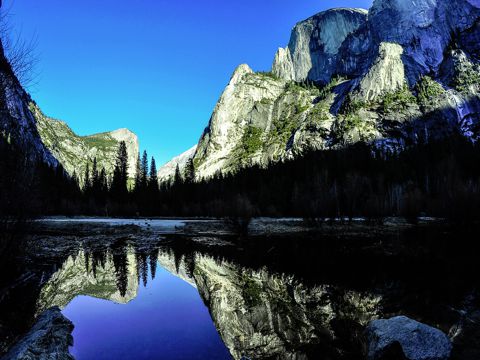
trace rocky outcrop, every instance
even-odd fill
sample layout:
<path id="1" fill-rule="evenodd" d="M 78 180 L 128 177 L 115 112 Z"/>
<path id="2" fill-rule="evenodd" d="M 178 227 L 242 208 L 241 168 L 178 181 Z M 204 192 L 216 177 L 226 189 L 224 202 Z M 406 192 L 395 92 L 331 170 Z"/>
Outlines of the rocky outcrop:
<path id="1" fill-rule="evenodd" d="M 439 330 L 403 316 L 388 319 L 374 320 L 367 326 L 368 356 L 368 360 L 404 359 L 409 360 L 445 360 L 449 359 L 452 348 L 450 341 L 446 335 Z"/>
<path id="2" fill-rule="evenodd" d="M 72 322 L 63 316 L 59 308 L 55 307 L 41 313 L 32 329 L 5 355 L 0 359 L 5 360 L 73 360 L 74 358 L 69 353 L 69 346 L 73 346 L 73 339 L 71 334 L 74 327 Z"/>
<path id="3" fill-rule="evenodd" d="M 480 79 L 478 40 L 480 33 L 480 4 L 475 0 L 391 0 L 375 0 L 369 12 L 357 9 L 335 9 L 323 12 L 297 24 L 293 30 L 289 45 L 276 53 L 271 73 L 256 73 L 246 65 L 239 66 L 216 106 L 208 126 L 200 140 L 194 159 L 196 179 L 208 178 L 219 172 L 227 173 L 253 165 L 265 166 L 272 162 L 294 158 L 309 150 L 338 149 L 359 141 L 368 142 L 379 149 L 399 151 L 408 143 L 423 140 L 439 139 L 459 132 L 473 141 L 480 139 L 480 99 L 478 86 Z M 316 81 L 315 87 L 308 82 Z"/>
<path id="4" fill-rule="evenodd" d="M 112 176 L 113 174 L 118 147 L 121 141 L 125 141 L 127 147 L 129 168 L 128 173 L 130 178 L 135 178 L 136 167 L 139 151 L 139 142 L 137 136 L 128 129 L 120 129 L 115 131 L 85 136 L 79 136 L 73 132 L 71 128 L 65 122 L 47 117 L 42 112 L 36 104 L 30 103 L 30 110 L 36 120 L 36 126 L 42 142 L 48 148 L 50 152 L 60 163 L 67 172 L 71 175 L 75 172 L 79 180 L 82 181 L 84 176 L 87 165 L 92 169 L 92 162 L 96 157 L 98 172 L 104 167 L 108 176 Z"/>
<path id="5" fill-rule="evenodd" d="M 197 148 L 197 144 L 185 152 L 169 161 L 159 169 L 157 174 L 159 182 L 163 183 L 171 181 L 174 177 L 177 167 L 182 175 L 184 175 L 188 162 L 193 159 Z"/>
<path id="6" fill-rule="evenodd" d="M 228 171 L 242 166 L 242 161 L 260 157 L 264 154 L 259 146 L 265 142 L 264 132 L 271 128 L 274 120 L 275 112 L 281 111 L 289 103 L 298 103 L 297 99 L 291 100 L 286 99 L 282 104 L 278 104 L 278 98 L 284 93 L 286 82 L 269 76 L 256 74 L 246 65 L 242 65 L 237 68 L 228 85 L 217 104 L 209 124 L 199 142 L 194 161 L 195 170 L 197 177 L 210 177 L 220 170 Z"/>
<path id="7" fill-rule="evenodd" d="M 283 79 L 299 81 L 310 80 L 328 83 L 332 75 L 336 70 L 337 57 L 340 47 L 348 35 L 354 32 L 367 21 L 367 11 L 362 9 L 350 9 L 340 8 L 323 12 L 297 24 L 292 31 L 290 42 L 286 49 L 280 49 L 276 55 L 272 70 L 275 75 Z"/>
<path id="8" fill-rule="evenodd" d="M 3 46 L 0 42 L 0 136 L 4 137 L 10 141 L 14 141 L 17 146 L 23 151 L 29 160 L 33 162 L 42 161 L 54 167 L 58 166 L 58 161 L 43 143 L 37 129 L 35 117 L 30 110 L 29 105 L 32 101 L 30 97 L 20 84 L 4 54 Z"/>
<path id="9" fill-rule="evenodd" d="M 400 45 L 393 43 L 381 43 L 379 49 L 379 55 L 365 76 L 360 81 L 354 93 L 354 98 L 363 101 L 375 101 L 387 92 L 394 92 L 402 88 L 406 83 L 404 65 L 401 58 L 403 54 L 403 49 Z"/>

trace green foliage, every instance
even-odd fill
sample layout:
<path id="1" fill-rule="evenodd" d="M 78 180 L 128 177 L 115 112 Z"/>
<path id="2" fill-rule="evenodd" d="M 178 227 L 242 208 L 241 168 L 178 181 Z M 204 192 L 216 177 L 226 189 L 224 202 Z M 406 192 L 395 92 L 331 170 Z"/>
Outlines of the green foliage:
<path id="1" fill-rule="evenodd" d="M 363 123 L 361 117 L 357 114 L 349 114 L 347 115 L 346 115 L 343 122 L 342 123 L 342 129 L 344 132 L 348 132 L 354 129 L 359 128 L 362 124 Z"/>
<path id="2" fill-rule="evenodd" d="M 260 104 L 265 105 L 270 105 L 272 104 L 272 100 L 267 98 L 262 98 L 260 102 Z"/>
<path id="3" fill-rule="evenodd" d="M 109 149 L 114 148 L 118 146 L 118 142 L 112 138 L 103 134 L 98 135 L 82 137 L 81 137 L 87 146 L 92 148 L 94 147 L 98 149 Z"/>
<path id="4" fill-rule="evenodd" d="M 300 83 L 298 83 L 294 81 L 291 81 L 286 84 L 285 91 L 288 92 L 298 93 L 304 91 L 305 89 L 305 87 L 301 86 Z"/>
<path id="5" fill-rule="evenodd" d="M 242 290 L 243 299 L 244 299 L 246 305 L 250 307 L 257 305 L 261 303 L 261 296 L 262 290 L 259 284 L 252 279 L 246 276 Z"/>
<path id="6" fill-rule="evenodd" d="M 421 106 L 425 107 L 429 105 L 437 98 L 443 95 L 445 91 L 441 85 L 428 76 L 423 76 L 419 81 L 416 86 L 417 98 Z"/>
<path id="7" fill-rule="evenodd" d="M 346 115 L 354 114 L 361 110 L 362 109 L 368 109 L 371 105 L 370 103 L 360 100 L 353 99 L 353 98 L 349 96 L 346 101 L 343 109 L 342 113 Z"/>
<path id="8" fill-rule="evenodd" d="M 340 84 L 345 81 L 345 78 L 344 78 L 340 76 L 336 76 L 331 79 L 331 80 L 327 85 L 319 89 L 319 98 L 321 99 L 325 99 L 331 94 L 333 89 Z"/>
<path id="9" fill-rule="evenodd" d="M 475 85 L 480 86 L 480 69 L 472 64 L 467 64 L 462 71 L 458 71 L 453 81 L 455 89 L 464 94 L 469 93 L 471 86 Z"/>
<path id="10" fill-rule="evenodd" d="M 273 129 L 271 141 L 273 143 L 279 143 L 285 145 L 298 125 L 296 119 L 296 106 L 292 105 L 287 109 L 283 112 L 279 118 L 274 119 L 273 124 Z"/>
<path id="11" fill-rule="evenodd" d="M 260 76 L 260 77 L 273 79 L 274 80 L 278 80 L 279 78 L 272 72 L 271 71 L 269 72 L 260 71 L 255 74 Z"/>
<path id="12" fill-rule="evenodd" d="M 395 112 L 399 111 L 404 110 L 409 106 L 413 104 L 416 104 L 417 100 L 410 90 L 406 83 L 403 87 L 396 91 L 386 93 L 380 101 L 382 107 L 383 113 L 390 112 Z"/>
<path id="13" fill-rule="evenodd" d="M 309 104 L 296 104 L 295 107 L 295 112 L 298 114 L 300 114 L 306 111 L 310 108 Z"/>
<path id="14" fill-rule="evenodd" d="M 255 153 L 262 148 L 263 144 L 261 139 L 262 133 L 262 129 L 252 126 L 250 126 L 245 132 L 242 139 L 242 146 L 244 151 L 246 155 L 250 155 Z"/>
<path id="15" fill-rule="evenodd" d="M 329 107 L 327 103 L 323 102 L 320 102 L 314 106 L 310 112 L 309 115 L 310 120 L 314 122 L 322 122 L 328 120 L 329 120 Z"/>

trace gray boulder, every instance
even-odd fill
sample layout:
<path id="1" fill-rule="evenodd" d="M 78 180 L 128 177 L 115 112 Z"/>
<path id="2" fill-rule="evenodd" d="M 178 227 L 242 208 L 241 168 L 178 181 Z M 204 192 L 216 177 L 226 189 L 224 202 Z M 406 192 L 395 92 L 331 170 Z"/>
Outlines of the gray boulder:
<path id="1" fill-rule="evenodd" d="M 368 350 L 368 360 L 394 359 L 425 360 L 445 360 L 449 359 L 452 348 L 450 340 L 443 332 L 439 330 L 416 321 L 404 316 L 401 316 L 388 319 L 375 320 L 369 323 L 366 330 Z"/>
<path id="2" fill-rule="evenodd" d="M 36 323 L 30 331 L 5 355 L 0 360 L 74 360 L 73 356 L 69 354 L 69 346 L 73 345 L 73 338 L 71 334 L 73 330 L 74 326 L 71 321 L 65 318 L 58 307 L 53 307 L 40 315 Z"/>

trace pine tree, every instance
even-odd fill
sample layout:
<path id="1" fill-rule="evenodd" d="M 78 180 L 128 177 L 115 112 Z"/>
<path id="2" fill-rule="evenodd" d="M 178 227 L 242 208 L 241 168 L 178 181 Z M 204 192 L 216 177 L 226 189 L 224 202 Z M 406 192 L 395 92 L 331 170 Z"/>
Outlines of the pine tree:
<path id="1" fill-rule="evenodd" d="M 90 175 L 89 164 L 88 162 L 86 168 L 85 172 L 84 181 L 84 186 L 83 188 L 84 192 L 88 192 L 90 190 L 91 184 Z"/>
<path id="2" fill-rule="evenodd" d="M 96 157 L 94 157 L 92 169 L 92 181 L 91 179 L 93 189 L 96 190 L 98 189 L 98 185 L 99 175 L 97 167 L 97 161 Z"/>
<path id="3" fill-rule="evenodd" d="M 192 158 L 187 161 L 187 162 L 185 170 L 185 179 L 187 183 L 193 183 L 195 179 L 195 172 L 193 158 Z"/>
<path id="4" fill-rule="evenodd" d="M 100 170 L 99 181 L 98 179 L 100 191 L 105 194 L 108 190 L 108 186 L 106 173 L 105 168 L 102 167 L 101 172 Z"/>
<path id="5" fill-rule="evenodd" d="M 148 184 L 148 157 L 146 149 L 143 153 L 141 165 L 141 184 L 142 190 L 145 190 L 147 188 Z"/>
<path id="6" fill-rule="evenodd" d="M 154 194 L 158 193 L 159 189 L 158 179 L 157 172 L 156 163 L 154 157 L 152 157 L 151 160 L 150 170 L 149 181 L 149 187 L 151 190 L 153 194 Z"/>
<path id="7" fill-rule="evenodd" d="M 178 185 L 182 183 L 183 181 L 179 166 L 178 164 L 177 164 L 175 172 L 173 184 L 176 185 Z"/>
<path id="8" fill-rule="evenodd" d="M 138 195 L 140 193 L 141 187 L 142 171 L 141 164 L 140 154 L 138 154 L 137 159 L 136 165 L 135 182 L 134 187 L 135 185 L 135 193 Z"/>
<path id="9" fill-rule="evenodd" d="M 76 172 L 76 170 L 74 170 L 72 176 L 72 180 L 78 187 L 79 185 L 79 181 L 78 176 Z"/>
<path id="10" fill-rule="evenodd" d="M 114 172 L 111 188 L 111 193 L 114 198 L 119 201 L 125 200 L 128 193 L 127 183 L 128 177 L 128 155 L 125 142 L 123 140 L 119 145 Z"/>
<path id="11" fill-rule="evenodd" d="M 126 144 L 124 141 L 120 141 L 119 148 L 117 156 L 117 166 L 118 166 L 120 170 L 122 183 L 125 183 L 125 188 L 126 186 L 128 174 L 128 154 Z"/>

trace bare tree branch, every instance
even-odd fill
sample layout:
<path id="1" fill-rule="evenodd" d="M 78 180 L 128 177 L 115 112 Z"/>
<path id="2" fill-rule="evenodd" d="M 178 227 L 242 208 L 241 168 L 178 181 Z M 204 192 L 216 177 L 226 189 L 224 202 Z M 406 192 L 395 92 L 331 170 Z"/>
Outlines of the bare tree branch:
<path id="1" fill-rule="evenodd" d="M 13 71 L 24 88 L 30 88 L 36 86 L 39 74 L 36 70 L 39 60 L 37 51 L 38 45 L 38 38 L 35 34 L 30 40 L 25 40 L 21 32 L 15 31 L 11 23 L 11 7 L 6 9 L 2 8 L 0 10 L 0 40 L 2 43 L 6 59 L 7 59 L 10 64 Z"/>

